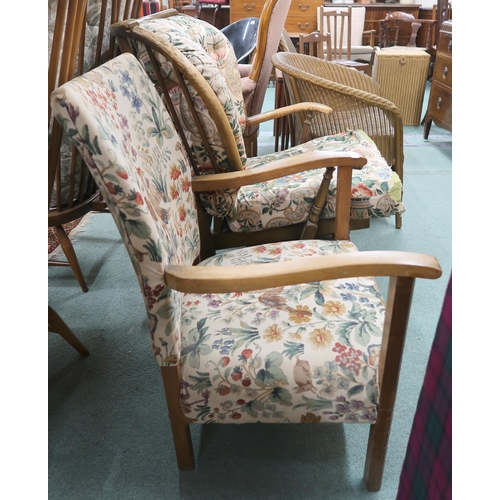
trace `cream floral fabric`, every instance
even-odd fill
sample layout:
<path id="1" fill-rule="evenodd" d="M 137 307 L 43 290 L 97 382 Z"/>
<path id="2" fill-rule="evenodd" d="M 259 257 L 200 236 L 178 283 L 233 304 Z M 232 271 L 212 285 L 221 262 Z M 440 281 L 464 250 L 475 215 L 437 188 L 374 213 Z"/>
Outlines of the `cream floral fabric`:
<path id="1" fill-rule="evenodd" d="M 319 150 L 342 152 L 355 152 L 367 158 L 368 162 L 362 169 L 353 171 L 351 195 L 351 219 L 364 219 L 385 217 L 404 212 L 405 208 L 402 202 L 402 186 L 398 175 L 389 167 L 372 140 L 361 130 L 318 138 L 282 152 L 248 159 L 247 168 L 254 168 L 276 160 L 310 151 Z M 231 229 L 236 232 L 248 232 L 306 221 L 323 176 L 324 170 L 310 170 L 271 181 L 243 187 L 239 190 L 234 204 L 228 212 L 227 220 Z M 335 172 L 329 188 L 326 204 L 319 218 L 331 219 L 335 217 L 336 187 L 336 176 Z M 219 193 L 217 208 L 231 204 L 231 194 Z"/>
<path id="2" fill-rule="evenodd" d="M 401 181 L 388 165 L 371 139 L 361 130 L 319 138 L 283 152 L 251 158 L 247 158 L 243 140 L 245 117 L 240 78 L 234 50 L 221 32 L 206 22 L 184 16 L 174 16 L 165 19 L 143 22 L 141 27 L 162 36 L 183 53 L 205 78 L 221 102 L 231 125 L 244 167 L 251 168 L 282 158 L 299 154 L 316 149 L 333 150 L 342 152 L 355 150 L 368 158 L 368 164 L 353 177 L 351 219 L 362 219 L 387 217 L 404 212 Z M 275 181 L 244 187 L 239 190 L 230 189 L 200 195 L 204 210 L 213 215 L 226 218 L 231 230 L 237 232 L 248 232 L 297 223 L 306 220 L 315 195 L 322 179 L 323 171 L 316 170 L 282 178 Z M 170 63 L 161 55 L 157 53 L 157 59 L 160 64 L 173 101 L 180 116 L 199 170 L 204 173 L 214 172 L 197 128 L 183 96 Z M 208 110 L 195 90 L 186 82 L 194 99 L 196 109 L 208 137 L 220 171 L 231 171 L 219 134 Z M 151 78 L 156 79 L 145 45 L 131 40 L 135 51 Z M 335 203 L 336 181 L 334 177 L 331 184 L 327 204 L 321 214 L 321 218 L 333 218 L 335 214 Z"/>
<path id="3" fill-rule="evenodd" d="M 141 22 L 141 28 L 151 31 L 169 42 L 182 52 L 204 77 L 215 93 L 224 109 L 232 130 L 243 164 L 247 163 L 243 136 L 246 117 L 237 60 L 234 51 L 225 35 L 207 22 L 188 16 L 173 16 L 168 18 Z M 156 53 L 163 77 L 167 83 L 171 99 L 181 120 L 200 173 L 215 173 L 203 144 L 200 133 L 193 119 L 170 62 L 162 54 Z M 184 79 L 195 105 L 197 113 L 217 161 L 217 167 L 220 172 L 231 171 L 219 133 L 209 111 L 200 96 L 187 79 Z M 144 65 L 152 81 L 157 80 L 144 43 L 130 39 L 137 56 Z"/>
<path id="4" fill-rule="evenodd" d="M 181 294 L 166 287 L 164 272 L 167 264 L 190 265 L 199 253 L 199 235 L 187 157 L 159 95 L 138 61 L 131 54 L 124 54 L 95 70 L 64 85 L 52 94 L 52 105 L 58 120 L 79 149 L 106 200 L 131 258 L 143 296 L 148 317 L 153 352 L 161 367 L 180 363 L 182 404 L 185 414 L 196 422 L 372 422 L 376 419 L 378 398 L 378 365 L 385 306 L 374 279 L 369 277 L 307 283 L 244 293 L 205 294 Z M 309 240 L 269 244 L 224 252 L 202 262 L 200 266 L 227 266 L 275 263 L 288 260 L 356 252 L 354 244 L 348 241 Z"/>
<path id="5" fill-rule="evenodd" d="M 112 214 L 127 248 L 141 287 L 147 311 L 154 353 L 160 364 L 176 364 L 180 351 L 180 335 L 182 295 L 165 287 L 163 272 L 166 264 L 191 264 L 199 253 L 199 236 L 195 206 L 191 186 L 191 175 L 187 157 L 159 95 L 135 56 L 128 54 L 119 57 L 100 67 L 62 86 L 53 93 L 51 101 L 57 119 L 76 144 L 98 185 Z"/>
<path id="6" fill-rule="evenodd" d="M 245 293 L 186 295 L 183 300 L 183 321 L 181 358 L 183 387 L 182 401 L 185 414 L 198 422 L 240 423 L 255 422 L 375 422 L 378 397 L 377 371 L 385 307 L 373 277 L 308 283 Z M 288 260 L 356 251 L 354 244 L 348 241 L 332 242 L 316 240 L 309 240 L 264 245 L 223 253 L 206 260 L 201 265 L 223 266 L 272 263 Z"/>

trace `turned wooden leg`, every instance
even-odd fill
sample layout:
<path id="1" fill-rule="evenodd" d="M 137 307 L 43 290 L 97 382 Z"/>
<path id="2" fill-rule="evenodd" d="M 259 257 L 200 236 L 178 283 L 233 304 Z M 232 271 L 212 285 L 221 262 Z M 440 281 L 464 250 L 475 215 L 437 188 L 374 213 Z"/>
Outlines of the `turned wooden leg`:
<path id="1" fill-rule="evenodd" d="M 65 340 L 76 350 L 83 356 L 85 357 L 90 354 L 81 342 L 62 319 L 57 313 L 54 309 L 48 306 L 48 327 L 49 331 L 53 332 L 58 334 Z"/>
<path id="2" fill-rule="evenodd" d="M 86 293 L 88 290 L 85 279 L 81 270 L 78 259 L 74 250 L 74 248 L 67 234 L 62 226 L 54 226 L 58 240 L 72 270 L 83 292 Z"/>
<path id="3" fill-rule="evenodd" d="M 169 414 L 178 466 L 181 471 L 193 470 L 194 466 L 194 455 L 189 425 L 189 421 L 182 412 L 180 396 L 180 380 L 179 365 L 175 366 L 161 367 L 162 376 Z"/>
<path id="4" fill-rule="evenodd" d="M 304 225 L 301 237 L 301 239 L 315 239 L 318 228 L 319 218 L 327 199 L 328 191 L 333 175 L 334 167 L 329 167 L 325 169 L 325 171 L 320 186 L 317 192 L 307 220 Z"/>
<path id="5" fill-rule="evenodd" d="M 399 229 L 402 227 L 402 215 L 401 213 L 397 213 L 396 216 L 396 220 L 395 225 L 396 223 L 396 228 Z"/>

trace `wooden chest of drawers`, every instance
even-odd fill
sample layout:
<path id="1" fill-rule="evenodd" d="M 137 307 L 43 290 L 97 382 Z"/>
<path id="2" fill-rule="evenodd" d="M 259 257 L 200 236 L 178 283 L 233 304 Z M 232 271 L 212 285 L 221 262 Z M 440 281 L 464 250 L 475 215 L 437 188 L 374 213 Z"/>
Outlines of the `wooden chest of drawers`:
<path id="1" fill-rule="evenodd" d="M 450 131 L 452 130 L 452 21 L 444 21 L 440 31 L 432 82 L 427 111 L 424 120 L 424 138 L 427 139 L 429 134 L 432 122 L 434 121 L 436 125 Z"/>
<path id="2" fill-rule="evenodd" d="M 291 37 L 297 37 L 299 33 L 309 33 L 317 30 L 317 7 L 324 4 L 323 0 L 292 0 L 285 25 L 285 29 Z M 260 17 L 265 1 L 266 0 L 251 0 L 245 1 L 240 0 L 236 1 L 232 1 L 230 5 L 230 24 L 240 19 L 251 17 Z"/>

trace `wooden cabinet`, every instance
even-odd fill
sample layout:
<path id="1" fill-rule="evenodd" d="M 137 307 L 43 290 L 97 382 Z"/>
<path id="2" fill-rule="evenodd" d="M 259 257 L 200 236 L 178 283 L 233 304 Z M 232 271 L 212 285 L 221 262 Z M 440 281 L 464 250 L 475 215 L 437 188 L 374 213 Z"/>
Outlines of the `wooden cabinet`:
<path id="1" fill-rule="evenodd" d="M 350 4 L 336 4 L 322 0 L 292 0 L 285 25 L 285 29 L 291 37 L 298 37 L 298 33 L 310 33 L 318 29 L 317 20 L 317 8 L 321 5 L 328 7 L 336 7 L 361 5 L 361 2 Z M 415 18 L 419 17 L 420 4 L 380 3 L 362 4 L 366 9 L 364 30 L 375 30 L 375 45 L 377 45 L 380 31 L 379 20 L 384 19 L 389 12 L 399 11 L 412 14 Z M 260 17 L 265 0 L 231 0 L 230 5 L 230 24 L 245 17 Z M 399 39 L 401 45 L 405 45 L 409 42 L 411 33 L 411 25 L 400 27 Z M 363 40 L 363 44 L 369 44 L 369 36 L 365 35 Z"/>
<path id="2" fill-rule="evenodd" d="M 323 0 L 292 0 L 285 25 L 285 29 L 291 37 L 297 37 L 299 33 L 309 33 L 317 30 L 317 8 L 324 3 Z M 266 0 L 250 0 L 248 1 L 234 0 L 230 3 L 230 22 L 232 23 L 240 19 L 248 17 L 260 17 L 265 1 Z"/>
<path id="3" fill-rule="evenodd" d="M 424 138 L 427 140 L 433 120 L 436 125 L 450 131 L 452 130 L 452 20 L 443 22 L 443 23 L 440 31 L 432 82 L 426 114 L 424 120 Z"/>

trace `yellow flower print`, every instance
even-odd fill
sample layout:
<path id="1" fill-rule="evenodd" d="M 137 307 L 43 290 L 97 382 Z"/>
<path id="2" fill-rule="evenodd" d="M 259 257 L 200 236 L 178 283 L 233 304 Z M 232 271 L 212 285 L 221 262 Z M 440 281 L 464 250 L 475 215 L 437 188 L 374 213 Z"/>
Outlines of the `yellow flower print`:
<path id="1" fill-rule="evenodd" d="M 265 334 L 264 337 L 269 343 L 274 341 L 278 341 L 282 339 L 282 332 L 280 328 L 278 328 L 277 324 L 273 324 L 265 330 Z"/>
<path id="2" fill-rule="evenodd" d="M 346 313 L 346 308 L 344 304 L 338 301 L 335 302 L 329 301 L 325 303 L 324 303 L 322 307 L 323 307 L 323 314 L 338 316 L 340 316 Z"/>
<path id="3" fill-rule="evenodd" d="M 314 331 L 308 335 L 312 343 L 312 347 L 315 349 L 326 349 L 333 340 L 333 336 L 330 331 L 324 328 L 314 329 Z"/>
<path id="4" fill-rule="evenodd" d="M 297 341 L 301 341 L 302 339 L 302 337 L 300 333 L 298 332 L 294 332 L 296 333 L 290 333 L 289 335 L 291 339 Z"/>
<path id="5" fill-rule="evenodd" d="M 290 310 L 289 313 L 290 314 L 289 319 L 294 322 L 298 324 L 309 322 L 311 318 L 312 314 L 308 306 L 304 306 L 298 305 L 295 310 Z"/>

